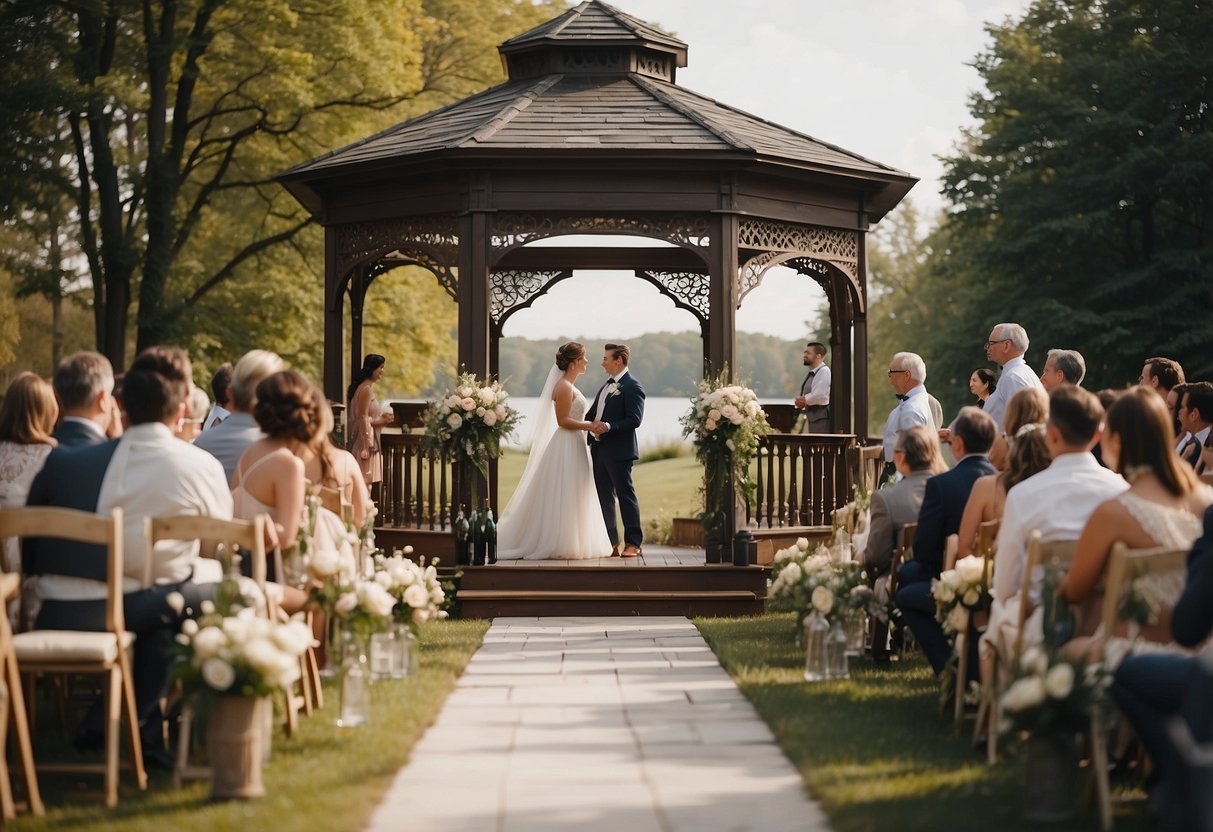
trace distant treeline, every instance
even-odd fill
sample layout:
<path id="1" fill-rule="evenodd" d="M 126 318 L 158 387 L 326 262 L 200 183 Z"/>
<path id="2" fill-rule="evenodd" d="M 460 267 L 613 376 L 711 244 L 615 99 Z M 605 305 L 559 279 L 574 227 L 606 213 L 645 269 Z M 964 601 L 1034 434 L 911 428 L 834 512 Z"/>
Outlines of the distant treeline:
<path id="1" fill-rule="evenodd" d="M 642 381 L 649 396 L 688 397 L 693 393 L 697 381 L 703 377 L 703 341 L 695 332 L 671 333 L 662 332 L 646 334 L 626 341 L 631 350 L 631 364 L 637 377 Z M 763 334 L 737 333 L 737 377 L 764 399 L 791 398 L 804 377 L 802 358 L 805 339 L 785 339 Z M 500 373 L 512 395 L 538 395 L 553 363 L 558 346 L 568 340 L 578 340 L 586 344 L 590 359 L 589 379 L 602 375 L 600 365 L 603 346 L 602 340 L 581 338 L 537 340 L 511 337 L 500 341 Z"/>

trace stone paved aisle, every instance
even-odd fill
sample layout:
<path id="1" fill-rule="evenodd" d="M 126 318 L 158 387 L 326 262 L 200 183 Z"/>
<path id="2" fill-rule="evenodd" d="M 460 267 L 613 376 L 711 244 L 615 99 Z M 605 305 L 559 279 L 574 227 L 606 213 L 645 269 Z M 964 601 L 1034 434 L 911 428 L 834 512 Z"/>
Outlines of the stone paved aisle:
<path id="1" fill-rule="evenodd" d="M 400 771 L 370 823 L 370 831 L 429 830 L 436 832 L 534 832 L 538 830 L 576 830 L 580 832 L 728 832 L 732 830 L 827 830 L 824 814 L 803 792 L 801 778 L 776 745 L 772 734 L 717 661 L 695 627 L 686 618 L 497 618 L 435 723 L 416 746 L 410 763 Z"/>

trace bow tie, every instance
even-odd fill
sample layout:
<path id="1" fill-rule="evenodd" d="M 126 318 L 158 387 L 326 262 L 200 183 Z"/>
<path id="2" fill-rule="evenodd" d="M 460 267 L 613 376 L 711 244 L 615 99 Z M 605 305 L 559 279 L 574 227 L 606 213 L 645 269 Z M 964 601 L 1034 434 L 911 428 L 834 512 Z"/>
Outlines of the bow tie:
<path id="1" fill-rule="evenodd" d="M 895 394 L 897 399 L 900 401 L 905 401 L 909 399 L 908 395 L 896 394 Z"/>
<path id="2" fill-rule="evenodd" d="M 616 379 L 612 377 L 608 378 L 608 384 L 612 384 L 617 382 L 617 379 Z"/>

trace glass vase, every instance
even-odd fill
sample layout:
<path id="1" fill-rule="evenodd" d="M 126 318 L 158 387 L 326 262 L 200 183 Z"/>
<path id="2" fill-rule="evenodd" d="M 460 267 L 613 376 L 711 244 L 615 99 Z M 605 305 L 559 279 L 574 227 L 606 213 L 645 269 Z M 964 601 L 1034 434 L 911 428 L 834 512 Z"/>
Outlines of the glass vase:
<path id="1" fill-rule="evenodd" d="M 394 645 L 396 653 L 393 665 L 393 679 L 399 679 L 415 676 L 419 668 L 419 652 L 416 642 L 416 638 L 405 622 L 394 623 Z"/>
<path id="2" fill-rule="evenodd" d="M 867 625 L 866 615 L 859 610 L 848 615 L 844 620 L 844 625 L 847 635 L 847 645 L 846 652 L 849 657 L 857 657 L 863 654 L 865 644 Z"/>
<path id="3" fill-rule="evenodd" d="M 324 664 L 320 671 L 321 677 L 325 679 L 337 679 L 342 671 L 346 643 L 344 639 L 344 630 L 340 621 L 332 614 L 331 610 L 326 610 L 324 614 L 325 619 L 324 626 L 325 633 L 324 656 Z"/>
<path id="4" fill-rule="evenodd" d="M 371 679 L 380 680 L 395 678 L 395 666 L 398 655 L 396 642 L 397 634 L 393 628 L 386 631 L 373 634 L 370 638 L 370 657 Z"/>
<path id="5" fill-rule="evenodd" d="M 358 637 L 352 632 L 343 631 L 344 655 L 341 674 L 340 699 L 340 707 L 337 725 L 341 727 L 359 727 L 369 720 L 370 694 L 369 639 Z"/>
<path id="6" fill-rule="evenodd" d="M 804 626 L 805 668 L 804 678 L 808 681 L 821 681 L 829 678 L 829 668 L 827 656 L 827 638 L 831 629 L 825 618 L 817 613 L 813 613 L 806 618 Z"/>
<path id="7" fill-rule="evenodd" d="M 841 619 L 836 619 L 830 626 L 826 639 L 827 671 L 828 679 L 844 679 L 849 678 L 847 649 L 849 644 L 846 630 Z"/>

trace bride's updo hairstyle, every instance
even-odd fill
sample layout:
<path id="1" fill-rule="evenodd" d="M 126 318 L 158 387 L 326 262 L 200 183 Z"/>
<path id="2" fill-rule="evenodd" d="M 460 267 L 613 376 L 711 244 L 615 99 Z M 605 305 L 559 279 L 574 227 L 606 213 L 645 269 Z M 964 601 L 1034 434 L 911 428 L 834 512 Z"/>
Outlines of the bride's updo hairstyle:
<path id="1" fill-rule="evenodd" d="M 259 426 L 269 437 L 294 439 L 309 444 L 322 429 L 322 414 L 314 393 L 314 386 L 306 377 L 294 371 L 287 370 L 273 374 L 259 383 L 256 389 L 257 399 L 253 415 Z"/>
<path id="2" fill-rule="evenodd" d="M 585 348 L 583 344 L 574 341 L 563 344 L 558 348 L 555 361 L 557 368 L 562 372 L 566 370 L 575 362 L 585 356 Z"/>

